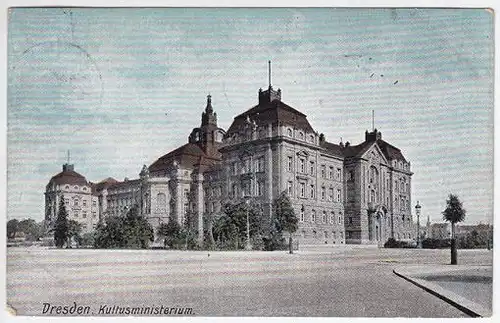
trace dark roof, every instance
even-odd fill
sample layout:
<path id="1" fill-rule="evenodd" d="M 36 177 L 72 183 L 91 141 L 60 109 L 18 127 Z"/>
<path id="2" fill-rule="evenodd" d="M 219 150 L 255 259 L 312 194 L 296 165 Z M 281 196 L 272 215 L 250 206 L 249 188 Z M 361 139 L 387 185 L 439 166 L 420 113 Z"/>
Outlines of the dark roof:
<path id="1" fill-rule="evenodd" d="M 399 160 L 407 162 L 401 151 L 397 148 L 392 145 L 381 139 L 377 139 L 376 142 L 379 147 L 387 160 Z M 348 146 L 343 149 L 344 155 L 346 157 L 360 157 L 370 148 L 374 141 L 367 140 L 360 144 L 355 146 Z"/>
<path id="2" fill-rule="evenodd" d="M 85 177 L 78 173 L 72 170 L 64 170 L 51 178 L 50 182 L 49 180 L 49 185 L 53 183 L 60 185 L 68 184 L 71 185 L 88 185 L 88 183 Z"/>
<path id="3" fill-rule="evenodd" d="M 202 165 L 211 165 L 216 161 L 220 160 L 220 155 L 214 156 L 208 156 L 197 144 L 193 143 L 188 143 L 172 151 L 161 157 L 151 165 L 149 167 L 149 171 L 152 172 L 169 169 L 175 160 L 180 166 L 187 168 L 195 168 Z"/>
<path id="4" fill-rule="evenodd" d="M 238 131 L 245 125 L 247 116 L 259 126 L 268 124 L 270 122 L 274 123 L 278 122 L 300 128 L 306 131 L 312 132 L 314 131 L 307 119 L 306 115 L 291 107 L 276 98 L 275 100 L 267 103 L 262 102 L 241 114 L 235 117 L 233 122 L 226 133 L 230 134 Z"/>
<path id="5" fill-rule="evenodd" d="M 325 141 L 323 141 L 320 145 L 324 148 L 325 148 L 327 152 L 335 156 L 342 157 L 344 157 L 343 150 L 343 148 L 339 145 L 335 144 Z"/>
<path id="6" fill-rule="evenodd" d="M 139 184 L 140 180 L 141 179 L 135 179 L 131 180 L 128 180 L 120 182 L 121 181 L 116 181 L 116 182 L 111 184 L 108 188 L 111 189 L 116 189 L 122 187 L 126 187 L 126 186 Z"/>
<path id="7" fill-rule="evenodd" d="M 103 190 L 103 189 L 107 188 L 111 185 L 118 182 L 117 180 L 111 177 L 109 177 L 97 183 L 93 183 L 92 187 L 92 191 L 94 192 L 98 192 Z"/>
<path id="8" fill-rule="evenodd" d="M 400 160 L 406 162 L 407 162 L 400 149 L 397 148 L 388 143 L 381 139 L 380 139 L 376 141 L 378 142 L 377 143 L 388 160 L 394 160 L 392 159 Z"/>

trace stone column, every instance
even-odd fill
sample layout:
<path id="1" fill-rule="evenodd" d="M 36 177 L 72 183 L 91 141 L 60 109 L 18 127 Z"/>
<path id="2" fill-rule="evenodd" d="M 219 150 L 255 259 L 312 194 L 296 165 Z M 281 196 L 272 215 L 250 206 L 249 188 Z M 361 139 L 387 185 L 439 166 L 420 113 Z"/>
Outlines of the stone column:
<path id="1" fill-rule="evenodd" d="M 197 219 L 198 241 L 200 245 L 203 243 L 203 212 L 204 202 L 205 196 L 204 198 L 203 181 L 203 176 L 202 174 L 198 174 L 197 179 L 197 208 L 196 206 Z"/>

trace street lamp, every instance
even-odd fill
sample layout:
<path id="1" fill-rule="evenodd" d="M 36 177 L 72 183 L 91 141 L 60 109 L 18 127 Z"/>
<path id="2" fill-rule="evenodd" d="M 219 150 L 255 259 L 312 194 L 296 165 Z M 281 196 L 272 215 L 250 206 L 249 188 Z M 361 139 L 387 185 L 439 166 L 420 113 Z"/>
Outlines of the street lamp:
<path id="1" fill-rule="evenodd" d="M 246 241 L 245 250 L 252 250 L 252 247 L 250 242 L 249 219 L 249 208 L 250 200 L 248 196 L 245 200 L 246 206 Z"/>
<path id="2" fill-rule="evenodd" d="M 420 233 L 420 222 L 419 222 L 421 210 L 421 206 L 419 205 L 419 201 L 417 201 L 417 205 L 415 206 L 417 218 L 417 248 L 421 248 Z"/>

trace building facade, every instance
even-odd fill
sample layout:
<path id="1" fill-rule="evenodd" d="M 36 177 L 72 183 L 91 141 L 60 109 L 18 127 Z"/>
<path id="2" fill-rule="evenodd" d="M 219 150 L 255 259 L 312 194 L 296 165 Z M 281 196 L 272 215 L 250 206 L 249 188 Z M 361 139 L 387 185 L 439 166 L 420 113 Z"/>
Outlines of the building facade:
<path id="1" fill-rule="evenodd" d="M 119 182 L 110 178 L 89 186 L 98 206 L 98 218 L 102 219 L 109 215 L 121 215 L 134 204 L 139 205 L 142 213 L 154 227 L 172 220 L 191 225 L 198 230 L 199 239 L 203 238 L 204 218 L 220 216 L 225 203 L 249 202 L 262 210 L 263 221 L 271 217 L 273 201 L 283 192 L 288 193 L 299 222 L 299 229 L 295 234 L 301 244 L 382 244 L 390 237 L 398 239 L 412 239 L 415 235 L 411 212 L 411 166 L 400 150 L 382 139 L 382 134 L 376 129 L 365 133 L 365 141 L 357 145 L 329 142 L 311 126 L 305 114 L 283 102 L 281 90 L 274 90 L 270 84 L 267 90 L 258 90 L 258 103 L 235 117 L 227 132 L 218 126 L 210 95 L 201 118 L 200 126 L 192 130 L 187 143 L 161 157 L 149 166 L 143 166 L 138 179 Z"/>
<path id="2" fill-rule="evenodd" d="M 46 186 L 45 195 L 45 221 L 48 226 L 53 226 L 57 218 L 61 199 L 63 199 L 69 220 L 74 220 L 82 224 L 83 232 L 89 232 L 93 230 L 99 221 L 99 214 L 98 199 L 97 195 L 93 194 L 93 184 L 87 181 L 85 177 L 74 171 L 74 165 L 64 164 L 61 172 L 51 178 L 49 182 Z"/>

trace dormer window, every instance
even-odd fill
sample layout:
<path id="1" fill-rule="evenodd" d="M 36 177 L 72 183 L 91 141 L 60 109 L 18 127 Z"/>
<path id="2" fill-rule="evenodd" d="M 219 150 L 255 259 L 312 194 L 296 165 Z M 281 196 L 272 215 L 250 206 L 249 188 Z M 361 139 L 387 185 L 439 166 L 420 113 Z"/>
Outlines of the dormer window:
<path id="1" fill-rule="evenodd" d="M 69 184 L 68 186 L 67 184 L 65 187 L 66 190 L 69 190 L 70 188 Z"/>
<path id="2" fill-rule="evenodd" d="M 74 187 L 75 190 L 78 190 L 78 186 L 76 184 Z"/>
<path id="3" fill-rule="evenodd" d="M 288 135 L 289 137 L 293 137 L 293 133 L 292 129 L 289 128 L 288 131 Z"/>
<path id="4" fill-rule="evenodd" d="M 304 140 L 304 133 L 303 132 L 299 132 L 299 138 L 300 140 Z"/>
<path id="5" fill-rule="evenodd" d="M 314 135 L 310 135 L 310 142 L 313 143 L 314 143 Z"/>
<path id="6" fill-rule="evenodd" d="M 87 191 L 87 188 L 85 187 L 83 187 L 83 191 Z"/>

